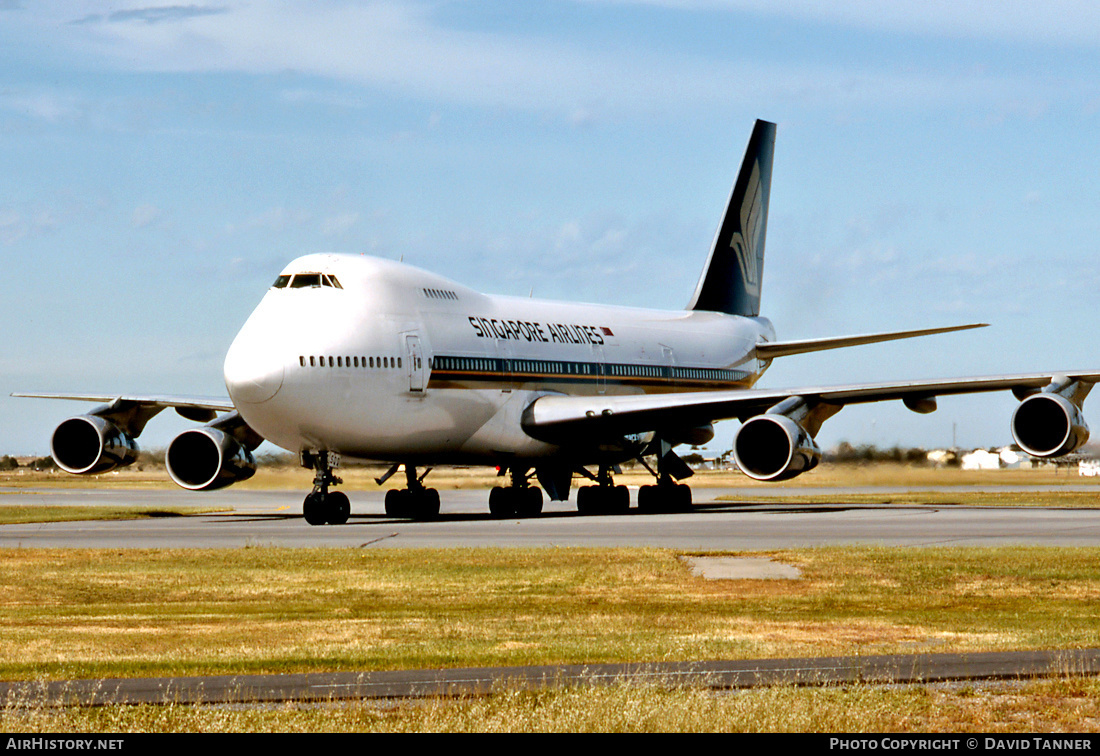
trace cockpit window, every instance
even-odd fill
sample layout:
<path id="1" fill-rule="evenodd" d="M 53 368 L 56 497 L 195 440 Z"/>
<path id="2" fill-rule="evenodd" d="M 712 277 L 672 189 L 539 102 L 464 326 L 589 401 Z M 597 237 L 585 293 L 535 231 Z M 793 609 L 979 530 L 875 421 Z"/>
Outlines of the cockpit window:
<path id="1" fill-rule="evenodd" d="M 290 275 L 288 274 L 280 275 L 273 284 L 273 288 L 296 288 L 329 287 L 339 289 L 343 288 L 335 276 L 328 274 L 307 272 Z"/>
<path id="2" fill-rule="evenodd" d="M 321 284 L 321 276 L 317 273 L 299 273 L 294 275 L 293 279 L 290 285 L 291 288 L 298 288 L 319 287 Z"/>

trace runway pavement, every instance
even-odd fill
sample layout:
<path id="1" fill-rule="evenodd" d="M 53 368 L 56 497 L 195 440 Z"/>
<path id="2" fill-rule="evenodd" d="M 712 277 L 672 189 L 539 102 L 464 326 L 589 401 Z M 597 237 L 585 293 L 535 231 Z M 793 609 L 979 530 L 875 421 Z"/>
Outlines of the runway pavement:
<path id="1" fill-rule="evenodd" d="M 171 506 L 226 507 L 226 513 L 167 516 L 127 521 L 88 521 L 0 526 L 0 547 L 189 548 L 253 546 L 403 548 L 474 547 L 625 546 L 662 547 L 708 551 L 757 550 L 848 544 L 903 546 L 992 546 L 1014 544 L 1065 546 L 1100 546 L 1100 509 L 950 506 L 946 505 L 786 504 L 773 502 L 760 489 L 696 488 L 696 506 L 691 513 L 580 516 L 572 503 L 550 502 L 542 517 L 494 519 L 487 512 L 486 490 L 442 491 L 441 517 L 428 523 L 399 520 L 385 516 L 381 492 L 350 492 L 352 515 L 346 526 L 309 526 L 301 516 L 302 491 L 227 490 L 198 494 L 168 489 L 145 491 L 84 488 L 25 490 L 0 488 L 0 504 L 110 504 L 159 508 Z M 846 489 L 852 493 L 911 489 Z M 800 495 L 813 495 L 813 490 L 798 490 Z"/>

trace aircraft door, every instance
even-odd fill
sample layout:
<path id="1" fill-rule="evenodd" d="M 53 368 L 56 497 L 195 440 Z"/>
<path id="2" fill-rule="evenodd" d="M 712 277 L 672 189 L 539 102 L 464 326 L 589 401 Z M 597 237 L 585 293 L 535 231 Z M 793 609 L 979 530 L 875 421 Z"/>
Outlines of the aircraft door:
<path id="1" fill-rule="evenodd" d="M 605 363 L 604 350 L 603 346 L 594 344 L 592 348 L 592 353 L 594 358 L 592 367 L 596 372 L 597 376 L 596 385 L 596 391 L 598 395 L 602 395 L 606 393 L 607 375 L 607 366 Z"/>
<path id="2" fill-rule="evenodd" d="M 674 379 L 674 353 L 672 347 L 662 344 L 662 359 L 663 363 L 662 368 L 669 383 L 672 383 Z"/>
<path id="3" fill-rule="evenodd" d="M 418 334 L 406 334 L 405 341 L 407 364 L 407 371 L 409 379 L 409 391 L 414 392 L 423 392 L 425 387 L 425 371 L 421 344 Z"/>

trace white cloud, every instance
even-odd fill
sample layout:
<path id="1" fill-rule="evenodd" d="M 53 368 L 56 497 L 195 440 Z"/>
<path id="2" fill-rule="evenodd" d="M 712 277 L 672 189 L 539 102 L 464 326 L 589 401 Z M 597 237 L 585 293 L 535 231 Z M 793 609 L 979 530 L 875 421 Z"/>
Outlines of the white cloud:
<path id="1" fill-rule="evenodd" d="M 76 97 L 49 91 L 23 92 L 9 92 L 0 93 L 0 108 L 37 120 L 41 120 L 53 123 L 63 121 L 77 119 L 82 113 L 82 109 Z"/>
<path id="2" fill-rule="evenodd" d="M 0 243 L 7 245 L 12 245 L 25 239 L 52 230 L 59 224 L 52 211 L 42 209 L 31 211 L 22 211 L 11 208 L 0 208 Z"/>
<path id="3" fill-rule="evenodd" d="M 647 5 L 687 11 L 703 11 L 733 13 L 751 13 L 761 16 L 788 18 L 810 23 L 828 23 L 852 28 L 877 30 L 942 38 L 995 39 L 1010 42 L 1036 42 L 1052 44 L 1079 44 L 1094 47 L 1100 38 L 1100 6 L 1089 0 L 1046 0 L 1040 3 L 1029 0 L 972 0 L 968 2 L 953 0 L 927 0 L 917 3 L 892 0 L 785 0 L 779 3 L 772 0 L 581 0 L 616 5 Z"/>
<path id="4" fill-rule="evenodd" d="M 136 228 L 143 228 L 148 226 L 157 220 L 162 215 L 162 211 L 157 207 L 151 204 L 146 203 L 138 206 L 134 209 L 131 220 L 132 226 Z"/>
<path id="5" fill-rule="evenodd" d="M 304 210 L 289 208 L 281 205 L 253 215 L 238 223 L 229 224 L 226 230 L 230 233 L 260 229 L 279 232 L 285 230 L 289 227 L 299 226 L 311 219 L 311 214 Z"/>
<path id="6" fill-rule="evenodd" d="M 340 235 L 345 233 L 358 223 L 361 214 L 357 212 L 348 212 L 327 217 L 322 221 L 321 228 L 321 233 L 327 236 Z"/>
<path id="7" fill-rule="evenodd" d="M 904 103 L 916 108 L 943 101 L 963 103 L 1004 99 L 1034 88 L 1029 82 L 977 71 L 965 75 L 956 70 L 893 71 L 883 67 L 862 69 L 839 63 L 776 63 L 740 56 L 734 48 L 720 59 L 652 48 L 623 29 L 622 43 L 609 50 L 534 28 L 526 32 L 447 27 L 436 14 L 437 4 L 396 0 L 368 3 L 283 1 L 244 3 L 227 1 L 223 4 L 149 7 L 144 3 L 112 4 L 89 2 L 55 7 L 52 27 L 39 20 L 36 33 L 124 70 L 155 71 L 277 73 L 291 70 L 358 84 L 435 102 L 553 112 L 577 126 L 589 125 L 609 113 L 664 112 L 707 104 L 758 106 L 763 101 L 823 104 L 836 108 L 863 103 Z M 1060 0 L 1061 14 L 1045 4 L 1027 5 L 1010 0 L 993 6 L 936 2 L 924 4 L 799 2 L 779 4 L 759 1 L 661 3 L 684 9 L 712 9 L 941 37 L 945 34 L 1062 39 L 1093 45 L 1100 39 L 1100 7 Z M 285 99 L 355 106 L 356 98 L 340 93 L 300 89 L 284 92 Z"/>

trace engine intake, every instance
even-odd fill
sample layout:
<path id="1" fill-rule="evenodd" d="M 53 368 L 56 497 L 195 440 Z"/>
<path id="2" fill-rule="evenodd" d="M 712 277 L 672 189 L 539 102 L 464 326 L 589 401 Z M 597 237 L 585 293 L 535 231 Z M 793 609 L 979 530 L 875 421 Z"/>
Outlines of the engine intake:
<path id="1" fill-rule="evenodd" d="M 166 453 L 166 464 L 169 474 L 175 483 L 188 490 L 216 490 L 249 478 L 255 473 L 256 465 L 253 455 L 230 435 L 215 428 L 206 427 L 182 432 L 170 443 Z"/>
<path id="2" fill-rule="evenodd" d="M 1034 394 L 1022 401 L 1013 414 L 1011 422 L 1012 432 L 1017 444 L 1030 455 L 1043 458 L 1060 456 L 1076 450 L 1089 439 L 1089 430 L 1080 408 L 1066 397 L 1052 393 Z"/>
<path id="3" fill-rule="evenodd" d="M 130 465 L 137 460 L 138 447 L 133 438 L 109 421 L 96 415 L 83 415 L 70 418 L 59 424 L 51 437 L 51 454 L 60 469 L 73 474 L 99 474 Z"/>
<path id="4" fill-rule="evenodd" d="M 817 466 L 821 456 L 821 452 L 815 441 L 803 427 L 787 416 L 775 414 L 763 414 L 746 421 L 737 432 L 734 439 L 734 457 L 740 469 L 751 478 L 763 481 L 775 481 L 788 480 Z"/>

